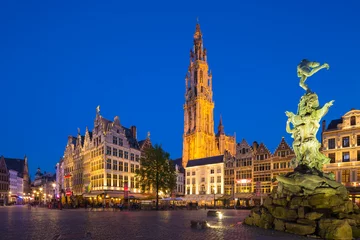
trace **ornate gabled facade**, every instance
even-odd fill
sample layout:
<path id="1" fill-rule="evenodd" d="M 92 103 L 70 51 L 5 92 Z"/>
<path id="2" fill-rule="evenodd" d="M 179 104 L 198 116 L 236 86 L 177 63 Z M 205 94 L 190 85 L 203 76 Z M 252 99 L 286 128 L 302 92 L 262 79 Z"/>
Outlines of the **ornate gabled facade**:
<path id="1" fill-rule="evenodd" d="M 272 157 L 272 179 L 275 180 L 277 175 L 284 174 L 285 174 L 294 170 L 291 166 L 291 160 L 295 157 L 295 153 L 285 140 L 283 136 L 282 138 Z M 278 183 L 274 182 L 273 186 Z"/>
<path id="2" fill-rule="evenodd" d="M 324 165 L 323 170 L 326 172 L 330 172 L 334 173 L 336 181 L 340 182 L 346 186 L 355 200 L 355 196 L 358 196 L 360 192 L 360 110 L 352 109 L 339 119 L 332 120 L 326 128 L 326 122 L 323 120 L 322 139 L 322 153 L 331 159 L 329 164 Z M 360 204 L 360 199 L 356 197 L 356 202 Z"/>
<path id="3" fill-rule="evenodd" d="M 271 189 L 271 183 L 272 185 L 271 178 L 271 159 L 272 155 L 271 153 L 263 143 L 261 143 L 258 147 L 256 143 L 254 146 L 253 145 L 255 154 L 254 155 L 254 159 L 253 163 L 254 167 L 253 174 L 253 188 L 256 192 L 259 188 L 259 182 L 260 184 L 260 192 L 261 194 L 265 194 L 270 193 Z"/>
<path id="4" fill-rule="evenodd" d="M 213 113 L 214 107 L 212 85 L 212 75 L 209 71 L 209 67 L 207 61 L 207 52 L 203 45 L 202 33 L 199 24 L 197 24 L 194 36 L 194 43 L 193 48 L 190 52 L 190 64 L 185 79 L 185 93 L 184 116 L 183 152 L 182 156 L 183 166 L 186 167 L 189 160 L 192 160 L 220 155 L 228 151 L 233 155 L 235 155 L 236 142 L 235 137 L 226 136 L 224 130 L 221 119 L 219 126 L 218 132 L 215 136 L 214 127 L 214 117 Z"/>
<path id="5" fill-rule="evenodd" d="M 81 135 L 79 129 L 77 137 L 69 136 L 63 159 L 63 166 L 58 166 L 64 169 L 64 184 L 63 189 L 67 196 L 76 195 L 81 195 L 85 193 L 84 197 L 96 197 L 106 193 L 119 199 L 124 196 L 124 189 L 127 188 L 130 194 L 140 193 L 139 184 L 135 177 L 135 170 L 139 169 L 141 150 L 145 148 L 151 143 L 150 138 L 143 140 L 141 147 L 137 139 L 136 127 L 132 125 L 129 129 L 120 124 L 118 115 L 111 121 L 103 117 L 100 113 L 100 108 L 97 107 L 93 130 L 91 133 L 86 127 L 85 136 Z"/>
<path id="6" fill-rule="evenodd" d="M 236 160 L 234 168 L 235 174 L 235 181 L 234 179 L 236 185 L 235 190 L 235 197 L 239 199 L 248 199 L 249 193 L 253 192 L 252 186 L 253 180 L 253 162 L 254 154 L 253 147 L 250 146 L 244 138 L 240 143 L 237 144 L 236 151 Z M 256 147 L 258 143 L 254 142 L 254 146 Z"/>

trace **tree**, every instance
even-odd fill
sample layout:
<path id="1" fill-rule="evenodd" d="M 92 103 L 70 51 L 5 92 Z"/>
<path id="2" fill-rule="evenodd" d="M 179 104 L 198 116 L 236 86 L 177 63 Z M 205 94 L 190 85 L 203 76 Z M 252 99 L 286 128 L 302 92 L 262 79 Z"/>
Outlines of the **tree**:
<path id="1" fill-rule="evenodd" d="M 162 149 L 161 145 L 156 145 L 147 149 L 146 149 L 144 154 L 141 158 L 141 165 L 140 169 L 136 170 L 136 176 L 140 182 L 141 187 L 143 191 L 150 191 L 152 187 L 156 192 L 156 210 L 158 210 L 159 194 L 160 191 L 166 192 L 171 191 L 176 187 L 176 173 L 174 164 L 170 160 L 170 155 Z"/>

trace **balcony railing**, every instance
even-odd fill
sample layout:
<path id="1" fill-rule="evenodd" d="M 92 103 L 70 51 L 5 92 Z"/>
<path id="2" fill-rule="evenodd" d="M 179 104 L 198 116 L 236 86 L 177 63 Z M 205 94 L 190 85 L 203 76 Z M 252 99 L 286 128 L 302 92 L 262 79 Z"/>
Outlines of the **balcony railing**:
<path id="1" fill-rule="evenodd" d="M 348 162 L 337 162 L 324 165 L 324 170 L 329 169 L 334 169 L 348 167 L 360 167 L 360 161 L 350 161 Z"/>

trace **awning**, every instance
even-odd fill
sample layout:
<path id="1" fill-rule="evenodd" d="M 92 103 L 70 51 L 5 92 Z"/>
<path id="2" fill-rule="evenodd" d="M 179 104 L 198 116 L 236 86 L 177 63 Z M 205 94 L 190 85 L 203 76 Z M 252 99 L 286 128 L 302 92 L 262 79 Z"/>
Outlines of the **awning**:
<path id="1" fill-rule="evenodd" d="M 252 193 L 236 193 L 235 196 L 235 198 L 242 199 L 250 199 L 255 197 L 256 196 Z"/>
<path id="2" fill-rule="evenodd" d="M 93 197 L 97 197 L 99 194 L 92 193 L 94 194 L 90 193 L 86 193 L 82 195 L 84 196 L 82 197 L 88 198 Z"/>
<path id="3" fill-rule="evenodd" d="M 199 195 L 193 194 L 195 195 L 184 195 L 186 196 L 182 199 L 185 201 L 214 201 L 214 199 L 217 199 L 222 197 L 224 195 L 219 194 L 217 195 L 211 194 L 203 195 Z"/>
<path id="4" fill-rule="evenodd" d="M 233 197 L 229 195 L 225 195 L 216 199 L 217 200 L 229 200 L 233 198 Z"/>

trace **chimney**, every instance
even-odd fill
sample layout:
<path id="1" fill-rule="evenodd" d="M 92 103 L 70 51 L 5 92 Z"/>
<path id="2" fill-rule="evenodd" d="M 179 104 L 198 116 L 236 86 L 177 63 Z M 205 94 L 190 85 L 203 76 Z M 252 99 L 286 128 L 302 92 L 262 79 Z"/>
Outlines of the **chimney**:
<path id="1" fill-rule="evenodd" d="M 258 147 L 258 144 L 255 140 L 253 143 L 253 147 L 254 153 L 256 151 Z"/>
<path id="2" fill-rule="evenodd" d="M 137 131 L 136 126 L 131 126 L 130 128 L 132 133 L 132 137 L 135 139 L 137 139 Z"/>

